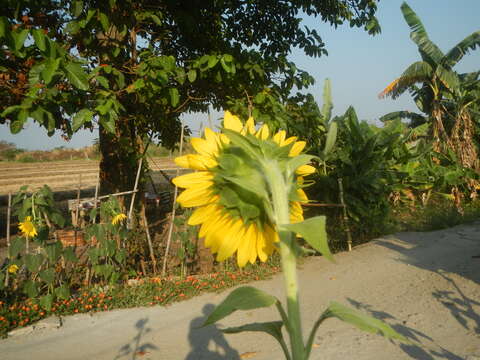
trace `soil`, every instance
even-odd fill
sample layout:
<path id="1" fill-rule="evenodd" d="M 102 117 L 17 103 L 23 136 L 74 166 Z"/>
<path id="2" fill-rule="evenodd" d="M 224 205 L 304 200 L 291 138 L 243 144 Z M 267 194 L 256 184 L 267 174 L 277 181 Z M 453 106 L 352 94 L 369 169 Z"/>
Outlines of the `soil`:
<path id="1" fill-rule="evenodd" d="M 410 344 L 389 341 L 381 336 L 364 332 L 337 320 L 328 320 L 320 328 L 315 338 L 311 359 L 354 360 L 412 359 L 429 360 L 433 359 L 466 360 L 480 359 L 480 257 L 480 222 L 444 230 L 425 233 L 400 233 L 384 237 L 335 256 L 336 265 L 321 257 L 312 257 L 304 260 L 299 272 L 304 329 L 310 329 L 318 316 L 332 300 L 351 306 L 385 321 L 410 340 Z M 278 320 L 278 315 L 274 308 L 237 312 L 213 326 L 198 328 L 212 308 L 226 297 L 228 292 L 208 294 L 167 307 L 156 307 L 119 310 L 91 315 L 85 314 L 62 318 L 62 327 L 40 327 L 0 341 L 0 357 L 5 360 L 28 359 L 44 360 L 51 359 L 160 359 L 164 360 L 183 359 L 244 359 L 267 360 L 283 358 L 280 348 L 272 337 L 262 333 L 222 334 L 217 328 L 241 325 L 246 323 Z M 254 285 L 283 300 L 283 281 L 281 274 L 269 280 L 258 282 Z"/>

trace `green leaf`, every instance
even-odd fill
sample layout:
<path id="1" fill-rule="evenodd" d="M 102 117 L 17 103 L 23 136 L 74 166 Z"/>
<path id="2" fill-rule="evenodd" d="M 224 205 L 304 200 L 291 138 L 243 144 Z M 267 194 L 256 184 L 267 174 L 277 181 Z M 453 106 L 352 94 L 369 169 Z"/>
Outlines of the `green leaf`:
<path id="1" fill-rule="evenodd" d="M 271 306 L 278 301 L 276 298 L 262 291 L 250 286 L 245 286 L 233 290 L 222 303 L 218 305 L 215 309 L 209 316 L 203 325 L 206 326 L 214 323 L 224 318 L 237 310 L 248 310 Z"/>
<path id="2" fill-rule="evenodd" d="M 38 254 L 32 255 L 34 254 L 27 254 L 25 257 L 25 264 L 27 268 L 30 272 L 35 273 L 39 271 L 40 267 L 42 264 L 44 259 L 42 255 Z"/>
<path id="3" fill-rule="evenodd" d="M 115 122 L 112 116 L 102 116 L 100 119 L 100 125 L 102 125 L 105 130 L 111 134 L 115 134 Z"/>
<path id="4" fill-rule="evenodd" d="M 46 269 L 40 272 L 39 273 L 40 278 L 48 284 L 50 285 L 54 282 L 55 278 L 55 269 L 51 268 L 47 269 Z"/>
<path id="5" fill-rule="evenodd" d="M 210 55 L 212 56 L 208 56 L 208 69 L 212 68 L 217 64 L 219 60 L 217 56 L 215 55 Z"/>
<path id="6" fill-rule="evenodd" d="M 23 285 L 23 290 L 26 295 L 31 298 L 33 298 L 37 296 L 38 294 L 38 290 L 37 285 L 34 281 L 30 280 L 26 280 L 24 284 Z"/>
<path id="7" fill-rule="evenodd" d="M 160 19 L 157 15 L 153 14 L 150 15 L 151 18 L 155 23 L 156 24 L 160 26 L 162 25 L 162 23 Z"/>
<path id="8" fill-rule="evenodd" d="M 33 37 L 36 45 L 39 49 L 41 52 L 45 51 L 47 47 L 46 46 L 45 35 L 43 31 L 43 29 L 33 29 L 32 32 Z"/>
<path id="9" fill-rule="evenodd" d="M 254 103 L 258 104 L 262 104 L 264 102 L 265 98 L 265 94 L 262 92 L 261 92 L 257 94 L 254 99 Z"/>
<path id="10" fill-rule="evenodd" d="M 223 56 L 220 60 L 221 65 L 225 72 L 229 73 L 233 71 L 232 70 L 230 66 L 230 65 L 227 64 Z"/>
<path id="11" fill-rule="evenodd" d="M 62 248 L 63 248 L 61 243 L 57 241 L 56 243 L 47 245 L 45 248 L 45 250 L 49 259 L 52 263 L 55 263 L 61 255 L 62 253 Z"/>
<path id="12" fill-rule="evenodd" d="M 270 335 L 276 339 L 280 344 L 282 348 L 287 359 L 291 358 L 290 357 L 288 348 L 283 338 L 282 331 L 283 321 L 273 321 L 275 322 L 255 323 L 249 324 L 237 327 L 233 327 L 220 330 L 224 333 L 233 334 L 247 331 L 254 332 L 264 332 Z"/>
<path id="13" fill-rule="evenodd" d="M 188 80 L 192 83 L 196 80 L 197 74 L 197 73 L 195 69 L 191 69 L 190 71 L 189 69 L 188 76 Z"/>
<path id="14" fill-rule="evenodd" d="M 91 122 L 94 113 L 91 111 L 87 109 L 82 109 L 73 117 L 72 130 L 75 132 L 82 126 L 87 122 Z"/>
<path id="15" fill-rule="evenodd" d="M 386 338 L 399 340 L 405 342 L 409 342 L 408 339 L 397 332 L 387 324 L 380 320 L 370 316 L 361 313 L 354 309 L 345 306 L 336 302 L 331 302 L 328 308 L 322 315 L 324 319 L 335 317 L 343 321 L 353 325 L 361 330 L 376 334 L 380 334 L 386 337 Z"/>
<path id="16" fill-rule="evenodd" d="M 135 89 L 137 90 L 142 88 L 145 87 L 145 83 L 143 79 L 139 78 L 141 79 L 137 79 L 133 84 Z"/>
<path id="17" fill-rule="evenodd" d="M 95 78 L 98 83 L 102 85 L 105 89 L 109 89 L 109 83 L 107 79 L 105 77 L 101 76 L 96 76 Z"/>
<path id="18" fill-rule="evenodd" d="M 41 75 L 47 85 L 50 83 L 56 70 L 58 69 L 61 59 L 59 58 L 54 59 L 50 58 L 48 58 L 45 63 L 45 66 L 41 73 Z"/>
<path id="19" fill-rule="evenodd" d="M 330 123 L 325 145 L 323 153 L 326 155 L 331 152 L 336 141 L 337 136 L 338 126 L 337 122 L 334 122 Z"/>
<path id="20" fill-rule="evenodd" d="M 10 24 L 7 18 L 8 17 L 2 16 L 0 18 L 0 38 L 1 38 L 5 37 L 7 33 L 10 33 Z"/>
<path id="21" fill-rule="evenodd" d="M 297 223 L 293 224 L 284 224 L 280 227 L 286 229 L 302 236 L 308 243 L 311 246 L 318 251 L 330 261 L 335 262 L 328 246 L 325 222 L 326 220 L 325 216 L 317 216 L 308 219 L 302 222 Z"/>
<path id="22" fill-rule="evenodd" d="M 41 297 L 39 301 L 40 304 L 42 308 L 48 311 L 50 311 L 54 300 L 53 294 L 48 294 L 46 295 Z"/>
<path id="23" fill-rule="evenodd" d="M 81 0 L 77 0 L 73 2 L 71 6 L 71 11 L 74 17 L 79 17 L 81 14 L 83 7 L 83 1 Z"/>
<path id="24" fill-rule="evenodd" d="M 63 252 L 63 256 L 66 261 L 69 262 L 75 263 L 79 261 L 75 253 L 74 248 L 69 246 L 70 247 L 66 247 Z"/>
<path id="25" fill-rule="evenodd" d="M 19 254 L 24 251 L 25 247 L 25 239 L 22 237 L 17 236 L 12 239 L 10 245 L 9 250 L 9 254 L 10 258 L 16 258 L 18 254 Z"/>
<path id="26" fill-rule="evenodd" d="M 94 265 L 98 263 L 98 261 L 100 254 L 100 250 L 97 248 L 92 248 L 87 251 L 87 253 L 88 255 L 91 263 Z"/>
<path id="27" fill-rule="evenodd" d="M 99 19 L 101 24 L 104 31 L 104 32 L 108 32 L 109 28 L 109 21 L 107 15 L 105 13 L 101 13 L 100 11 L 99 15 Z"/>
<path id="28" fill-rule="evenodd" d="M 178 88 L 169 88 L 169 93 L 171 105 L 172 107 L 176 107 L 178 105 L 179 101 L 179 93 L 177 89 Z"/>
<path id="29" fill-rule="evenodd" d="M 70 290 L 66 284 L 64 284 L 59 287 L 55 288 L 54 292 L 57 297 L 61 299 L 67 300 L 70 296 Z"/>
<path id="30" fill-rule="evenodd" d="M 65 67 L 66 73 L 67 71 L 67 76 L 71 83 L 77 88 L 81 90 L 88 90 L 89 86 L 88 85 L 88 80 L 86 75 L 84 71 L 80 65 L 76 63 L 70 62 L 72 63 L 68 63 Z"/>
<path id="31" fill-rule="evenodd" d="M 26 39 L 29 33 L 29 31 L 28 29 L 24 29 L 19 32 L 13 32 L 11 33 L 14 40 L 15 50 L 20 50 L 24 45 Z"/>
<path id="32" fill-rule="evenodd" d="M 12 121 L 10 124 L 10 130 L 12 134 L 16 134 L 20 132 L 23 128 L 24 122 L 17 119 L 17 120 Z"/>

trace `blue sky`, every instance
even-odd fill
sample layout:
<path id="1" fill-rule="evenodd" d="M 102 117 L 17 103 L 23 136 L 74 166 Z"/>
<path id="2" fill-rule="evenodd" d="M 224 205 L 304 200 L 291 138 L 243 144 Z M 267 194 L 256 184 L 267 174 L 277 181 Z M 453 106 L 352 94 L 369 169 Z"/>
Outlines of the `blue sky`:
<path id="1" fill-rule="evenodd" d="M 304 21 L 307 26 L 316 28 L 326 44 L 329 56 L 314 59 L 306 57 L 300 52 L 294 51 L 291 58 L 298 66 L 313 75 L 317 83 L 307 91 L 312 92 L 321 106 L 323 82 L 326 77 L 332 80 L 333 111 L 334 115 L 343 113 L 350 104 L 354 106 L 360 118 L 373 122 L 377 121 L 379 117 L 391 111 L 417 109 L 407 94 L 396 100 L 386 99 L 378 99 L 377 95 L 389 83 L 401 74 L 406 67 L 420 58 L 416 47 L 409 37 L 410 31 L 400 11 L 401 0 L 380 0 L 377 16 L 382 28 L 382 33 L 374 37 L 359 29 L 343 26 L 336 29 L 310 18 Z M 409 0 L 409 4 L 421 19 L 430 37 L 443 51 L 447 51 L 468 35 L 480 29 L 478 14 L 480 14 L 480 0 Z M 65 142 L 58 134 L 48 138 L 45 131 L 31 122 L 20 134 L 11 135 L 7 126 L 0 126 L 0 139 L 15 143 L 19 148 L 34 149 L 49 149 L 60 146 L 73 147 L 89 146 L 98 134 L 85 131 L 76 134 L 70 142 Z M 465 56 L 455 69 L 460 72 L 472 71 L 480 69 L 480 49 Z M 208 118 L 206 114 L 185 117 L 185 121 L 194 130 L 198 129 L 201 123 L 206 124 Z M 212 117 L 220 116 L 215 113 Z"/>

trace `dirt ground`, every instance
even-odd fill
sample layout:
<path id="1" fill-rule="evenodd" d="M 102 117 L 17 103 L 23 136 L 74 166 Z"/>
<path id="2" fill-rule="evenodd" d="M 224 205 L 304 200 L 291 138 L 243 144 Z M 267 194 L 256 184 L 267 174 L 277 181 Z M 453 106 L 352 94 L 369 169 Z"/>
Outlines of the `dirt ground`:
<path id="1" fill-rule="evenodd" d="M 320 257 L 307 259 L 300 267 L 301 296 L 304 328 L 309 329 L 331 299 L 349 305 L 384 320 L 412 341 L 411 345 L 392 342 L 380 336 L 366 333 L 334 319 L 323 323 L 317 334 L 311 359 L 347 360 L 419 359 L 480 360 L 480 257 L 480 223 L 425 233 L 400 233 L 382 238 L 356 248 L 351 252 L 336 255 L 337 264 L 333 264 Z M 52 359 L 160 359 L 164 360 L 229 359 L 283 359 L 282 354 L 274 339 L 263 333 L 246 333 L 224 336 L 217 328 L 279 319 L 274 309 L 266 309 L 235 313 L 216 326 L 197 328 L 214 306 L 226 297 L 225 293 L 209 294 L 166 307 L 137 308 L 90 315 L 86 314 L 63 318 L 61 327 L 38 329 L 0 341 L 0 358 L 4 360 L 29 359 L 43 360 Z M 270 280 L 254 283 L 260 288 L 283 299 L 283 278 L 279 275 Z"/>

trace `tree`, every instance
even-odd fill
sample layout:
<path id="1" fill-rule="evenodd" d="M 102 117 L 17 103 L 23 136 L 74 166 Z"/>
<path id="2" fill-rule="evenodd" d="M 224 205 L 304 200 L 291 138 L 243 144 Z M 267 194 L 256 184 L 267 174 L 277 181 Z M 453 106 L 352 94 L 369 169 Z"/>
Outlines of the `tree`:
<path id="1" fill-rule="evenodd" d="M 292 47 L 301 48 L 308 56 L 326 55 L 325 45 L 317 31 L 301 26 L 302 16 L 314 16 L 334 26 L 347 22 L 352 26 L 363 27 L 372 34 L 380 30 L 375 16 L 376 0 L 292 1 L 249 1 L 231 0 L 221 1 L 189 0 L 180 1 L 162 0 L 5 0 L 0 20 L 0 123 L 8 122 L 13 133 L 19 132 L 30 117 L 46 128 L 50 135 L 59 129 L 67 137 L 80 128 L 99 126 L 101 186 L 103 193 L 132 189 L 138 161 L 151 139 L 171 148 L 178 139 L 181 126 L 179 118 L 182 113 L 206 110 L 211 103 L 216 109 L 232 104 L 238 99 L 257 97 L 270 93 L 277 99 L 285 98 L 295 88 L 300 89 L 313 83 L 313 79 L 287 59 Z"/>
<path id="2" fill-rule="evenodd" d="M 412 64 L 396 79 L 385 88 L 379 96 L 390 96 L 394 99 L 407 91 L 411 92 L 419 109 L 429 116 L 431 136 L 434 142 L 434 150 L 446 152 L 449 148 L 454 151 L 462 165 L 471 168 L 477 167 L 477 150 L 474 141 L 474 125 L 468 108 L 478 101 L 478 96 L 465 89 L 472 85 L 467 85 L 467 81 L 471 80 L 472 75 L 460 75 L 452 68 L 471 50 L 475 50 L 480 44 L 480 31 L 475 32 L 465 38 L 445 54 L 430 39 L 418 15 L 404 2 L 401 8 L 404 17 L 411 30 L 410 36 L 417 46 L 422 59 Z M 413 115 L 414 119 L 418 121 L 419 116 Z M 412 114 L 404 114 L 411 118 Z M 442 140 L 446 146 L 442 146 Z"/>

